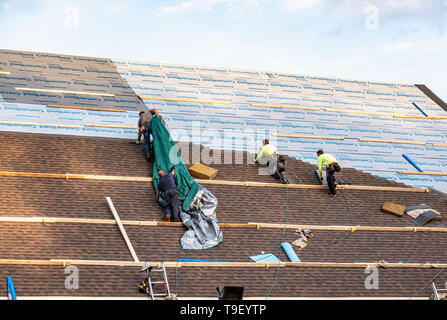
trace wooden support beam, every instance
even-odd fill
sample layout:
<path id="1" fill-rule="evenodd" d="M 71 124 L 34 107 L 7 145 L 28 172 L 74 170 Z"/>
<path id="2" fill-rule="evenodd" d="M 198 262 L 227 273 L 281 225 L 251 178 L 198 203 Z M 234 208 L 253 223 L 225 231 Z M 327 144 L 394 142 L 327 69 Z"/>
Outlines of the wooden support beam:
<path id="1" fill-rule="evenodd" d="M 230 102 L 226 102 L 210 101 L 194 100 L 176 99 L 164 98 L 160 98 L 148 97 L 140 96 L 141 99 L 144 100 L 166 101 L 171 102 L 183 102 L 188 103 L 207 104 L 211 104 L 228 105 L 232 105 L 232 103 Z"/>
<path id="2" fill-rule="evenodd" d="M 81 126 L 64 125 L 56 124 L 51 124 L 33 123 L 18 122 L 0 121 L 0 124 L 20 125 L 27 126 L 32 126 L 47 127 L 51 127 L 70 128 L 82 129 L 85 127 Z"/>
<path id="3" fill-rule="evenodd" d="M 394 118 L 407 119 L 412 119 L 429 120 L 447 120 L 447 117 L 430 117 L 412 116 L 401 116 L 395 115 Z"/>
<path id="4" fill-rule="evenodd" d="M 41 93 L 53 93 L 70 94 L 81 95 L 98 96 L 111 97 L 115 97 L 115 95 L 114 94 L 110 94 L 97 92 L 83 92 L 79 91 L 61 90 L 41 89 L 35 88 L 31 88 L 15 87 L 14 89 L 18 91 L 43 92 Z"/>
<path id="5" fill-rule="evenodd" d="M 281 106 L 269 105 L 265 105 L 251 104 L 252 107 L 272 108 L 284 109 L 299 110 L 317 111 L 321 111 L 323 109 L 319 108 L 303 107 Z"/>
<path id="6" fill-rule="evenodd" d="M 295 138 L 304 139 L 308 139 L 327 140 L 344 140 L 344 137 L 333 137 L 315 136 L 309 136 L 295 135 L 277 134 L 273 134 L 273 136 L 278 137 Z"/>
<path id="7" fill-rule="evenodd" d="M 299 263 L 295 262 L 270 262 L 266 263 L 246 262 L 186 262 L 166 261 L 164 263 L 166 268 L 183 268 L 187 267 L 212 268 L 266 268 L 273 267 L 298 268 L 302 267 L 325 268 L 367 268 L 371 267 L 392 268 L 423 269 L 427 268 L 434 269 L 447 268 L 447 264 L 439 263 L 398 263 L 376 262 L 347 262 L 343 263 L 327 262 L 303 262 Z M 69 265 L 84 266 L 98 266 L 121 267 L 136 267 L 141 268 L 144 264 L 143 262 L 127 261 L 88 260 L 61 259 L 41 260 L 13 259 L 0 259 L 0 265 L 29 265 L 52 266 L 59 266 L 64 267 Z M 161 262 L 146 262 L 152 267 L 161 268 Z"/>
<path id="8" fill-rule="evenodd" d="M 34 177 L 35 178 L 54 178 L 70 180 L 70 179 L 93 180 L 121 181 L 142 182 L 152 182 L 154 178 L 148 177 L 137 177 L 94 175 L 70 174 L 58 174 L 36 173 L 12 172 L 4 172 L 0 171 L 0 176 Z M 239 181 L 211 180 L 195 179 L 199 184 L 220 185 L 225 185 L 247 187 L 265 187 L 278 188 L 301 189 L 313 189 L 324 190 L 328 188 L 323 185 L 288 184 L 290 185 L 275 183 L 270 183 Z M 430 192 L 430 189 L 407 187 L 409 188 L 399 187 L 364 186 L 356 185 L 342 185 L 337 187 L 338 190 L 353 190 L 376 191 L 386 191 L 418 193 L 426 193 Z"/>
<path id="9" fill-rule="evenodd" d="M 326 231 L 363 231 L 386 232 L 447 232 L 447 228 L 427 227 L 395 227 L 373 226 L 334 226 L 326 225 L 282 224 L 268 223 L 250 222 L 245 224 L 239 223 L 220 223 L 219 228 L 234 229 L 291 229 L 295 230 L 300 229 L 308 229 Z M 90 224 L 113 225 L 117 224 L 116 220 L 110 219 L 73 218 L 55 217 L 24 217 L 0 216 L 0 222 L 31 223 L 40 223 L 44 224 L 53 223 L 80 224 Z M 170 222 L 150 220 L 151 221 L 133 220 L 121 220 L 122 225 L 146 227 L 155 227 L 159 226 L 168 227 L 184 227 L 183 222 Z"/>
<path id="10" fill-rule="evenodd" d="M 248 224 L 259 229 L 263 228 L 292 229 L 294 230 L 301 229 L 301 230 L 306 229 L 328 231 L 350 231 L 354 232 L 359 231 L 391 232 L 447 232 L 447 228 L 425 227 L 394 227 L 372 226 L 334 226 L 312 225 L 298 225 L 288 224 L 286 225 L 282 224 L 260 223 L 249 222 Z"/>
<path id="11" fill-rule="evenodd" d="M 446 147 L 447 149 L 447 145 L 441 144 L 433 144 L 434 147 Z"/>
<path id="12" fill-rule="evenodd" d="M 408 175 L 415 175 L 432 176 L 447 176 L 447 173 L 443 173 L 429 172 L 415 172 L 401 171 L 396 172 L 399 174 Z"/>
<path id="13" fill-rule="evenodd" d="M 123 225 L 122 224 L 118 214 L 116 210 L 110 197 L 106 197 L 106 199 L 115 219 L 116 223 L 118 226 L 124 239 L 133 258 L 135 262 L 139 262 L 139 260 L 134 249 L 132 244 L 127 234 Z"/>
<path id="14" fill-rule="evenodd" d="M 379 140 L 367 139 L 363 139 L 359 138 L 358 141 L 362 142 L 366 142 L 383 143 L 401 144 L 412 145 L 427 145 L 426 143 L 414 142 L 399 141 L 387 140 Z"/>
<path id="15" fill-rule="evenodd" d="M 126 111 L 127 110 L 115 109 L 97 108 L 93 107 L 89 107 L 73 106 L 52 105 L 51 105 L 47 105 L 47 107 L 52 108 L 58 108 L 73 109 L 88 110 L 97 111 L 112 112 L 125 113 Z"/>

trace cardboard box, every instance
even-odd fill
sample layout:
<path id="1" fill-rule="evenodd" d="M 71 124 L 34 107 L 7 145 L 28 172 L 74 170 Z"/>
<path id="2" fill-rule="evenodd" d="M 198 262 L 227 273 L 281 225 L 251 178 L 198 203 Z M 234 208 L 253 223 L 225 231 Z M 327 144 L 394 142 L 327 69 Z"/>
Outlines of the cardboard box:
<path id="1" fill-rule="evenodd" d="M 191 175 L 194 177 L 202 179 L 209 179 L 207 180 L 213 179 L 217 176 L 218 172 L 218 170 L 204 165 L 202 164 L 197 163 L 192 166 L 188 169 Z"/>
<path id="2" fill-rule="evenodd" d="M 381 207 L 382 212 L 388 213 L 401 217 L 403 216 L 405 212 L 406 206 L 401 205 L 389 202 L 387 202 L 383 204 L 382 209 Z"/>

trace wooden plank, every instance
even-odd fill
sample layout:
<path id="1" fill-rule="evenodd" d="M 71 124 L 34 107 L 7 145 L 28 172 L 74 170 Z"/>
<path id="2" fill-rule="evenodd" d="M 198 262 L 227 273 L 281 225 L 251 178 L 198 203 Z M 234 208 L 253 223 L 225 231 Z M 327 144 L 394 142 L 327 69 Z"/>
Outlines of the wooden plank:
<path id="1" fill-rule="evenodd" d="M 446 147 L 447 149 L 447 145 L 441 144 L 433 144 L 434 147 Z"/>
<path id="2" fill-rule="evenodd" d="M 110 94 L 97 92 L 83 92 L 79 91 L 59 90 L 43 89 L 35 88 L 31 88 L 15 87 L 14 89 L 18 91 L 25 91 L 36 92 L 51 93 L 72 94 L 81 95 L 98 96 L 111 97 L 115 97 L 115 95 L 114 94 Z"/>
<path id="3" fill-rule="evenodd" d="M 447 120 L 447 117 L 430 117 L 412 116 L 394 116 L 394 118 L 408 119 L 412 119 L 429 120 Z"/>
<path id="4" fill-rule="evenodd" d="M 12 73 L 10 72 L 4 71 L 0 71 L 0 75 L 9 75 Z"/>
<path id="5" fill-rule="evenodd" d="M 427 145 L 426 143 L 414 142 L 399 141 L 387 140 L 379 140 L 367 139 L 363 139 L 359 138 L 358 141 L 362 142 L 366 142 L 383 143 L 401 144 L 412 145 Z"/>
<path id="6" fill-rule="evenodd" d="M 145 182 L 152 182 L 154 178 L 148 177 L 137 177 L 115 176 L 90 175 L 74 174 L 57 174 L 35 173 L 11 172 L 4 172 L 0 171 L 0 176 L 17 176 L 43 178 L 56 178 L 69 180 L 72 179 L 97 180 L 120 181 Z M 278 188 L 301 189 L 313 189 L 324 190 L 328 187 L 321 185 L 289 184 L 291 185 L 275 183 L 249 182 L 239 181 L 212 180 L 195 179 L 200 184 L 224 185 L 248 187 L 263 187 Z M 365 186 L 347 185 L 337 186 L 337 190 L 353 190 L 376 191 L 414 192 L 417 193 L 427 193 L 431 191 L 428 189 L 407 187 L 409 188 L 397 187 Z"/>
<path id="7" fill-rule="evenodd" d="M 328 140 L 344 140 L 344 137 L 333 137 L 315 136 L 309 136 L 293 135 L 277 134 L 273 134 L 273 136 L 278 137 L 296 138 L 305 139 L 309 139 Z"/>
<path id="8" fill-rule="evenodd" d="M 211 104 L 228 105 L 232 105 L 232 103 L 228 102 L 209 101 L 195 100 L 175 99 L 164 98 L 160 98 L 148 97 L 141 96 L 139 97 L 143 100 L 167 101 L 176 102 L 194 103 L 201 104 Z"/>
<path id="9" fill-rule="evenodd" d="M 429 172 L 415 172 L 401 171 L 397 171 L 398 174 L 409 175 L 415 175 L 432 176 L 447 176 L 447 173 L 443 173 Z"/>
<path id="10" fill-rule="evenodd" d="M 343 263 L 327 262 L 303 262 L 299 263 L 287 262 L 270 262 L 266 263 L 246 262 L 187 262 L 165 261 L 165 268 L 204 267 L 217 268 L 260 268 L 277 267 L 277 266 L 289 268 L 309 267 L 320 268 L 368 268 L 373 266 L 387 268 L 447 268 L 447 264 L 439 263 L 398 263 L 376 262 L 347 262 Z M 0 265 L 26 265 L 65 266 L 69 265 L 86 266 L 105 266 L 128 267 L 142 267 L 144 262 L 126 261 L 88 260 L 62 259 L 40 260 L 14 259 L 0 259 Z M 161 266 L 161 262 L 146 262 L 151 266 L 158 268 Z"/>
<path id="11" fill-rule="evenodd" d="M 0 176 L 20 177 L 40 178 L 48 178 L 65 179 L 67 175 L 63 174 L 43 173 L 38 173 L 18 172 L 10 172 L 0 171 Z"/>
<path id="12" fill-rule="evenodd" d="M 319 111 L 323 110 L 320 108 L 302 107 L 281 106 L 273 105 L 263 105 L 251 104 L 252 107 L 256 107 L 271 108 L 287 109 L 296 110 L 302 110 L 315 111 Z"/>
<path id="13" fill-rule="evenodd" d="M 447 232 L 447 228 L 425 227 L 395 227 L 373 226 L 359 226 L 361 225 L 349 226 L 311 225 L 281 224 L 270 223 L 250 222 L 245 224 L 239 223 L 220 223 L 218 227 L 232 229 L 267 229 L 271 228 L 276 229 L 307 229 L 327 231 L 366 231 L 389 232 Z M 0 216 L 0 222 L 34 223 L 45 223 L 90 224 L 117 225 L 116 220 L 112 219 L 71 218 L 57 217 L 27 217 L 5 216 Z M 184 227 L 182 222 L 176 222 L 133 220 L 121 220 L 122 225 L 127 225 L 145 227 L 167 226 L 168 227 Z"/>
<path id="14" fill-rule="evenodd" d="M 58 108 L 73 109 L 88 110 L 97 111 L 112 112 L 125 113 L 126 111 L 127 110 L 115 109 L 97 108 L 93 107 L 89 107 L 73 106 L 52 105 L 51 105 L 47 105 L 47 107 L 52 108 Z"/>
<path id="15" fill-rule="evenodd" d="M 139 260 L 134 249 L 130 240 L 122 224 L 118 214 L 112 202 L 110 197 L 106 197 L 106 199 L 112 212 L 118 226 L 124 239 L 133 258 L 135 262 L 139 262 Z"/>
<path id="16" fill-rule="evenodd" d="M 68 180 L 71 179 L 92 180 L 99 180 L 116 181 L 120 181 L 141 182 L 152 182 L 154 178 L 150 177 L 142 177 L 122 176 L 118 176 L 96 175 L 92 175 L 86 174 L 88 175 L 78 174 L 68 174 L 68 173 L 63 176 Z M 1 171 L 0 174 L 1 176 Z"/>

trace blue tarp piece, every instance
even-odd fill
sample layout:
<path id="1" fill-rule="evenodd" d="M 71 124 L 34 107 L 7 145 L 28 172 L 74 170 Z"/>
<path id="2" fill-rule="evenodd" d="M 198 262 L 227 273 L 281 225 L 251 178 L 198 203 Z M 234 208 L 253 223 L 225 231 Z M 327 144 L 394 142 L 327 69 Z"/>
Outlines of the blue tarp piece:
<path id="1" fill-rule="evenodd" d="M 280 262 L 280 261 L 276 256 L 271 253 L 269 254 L 265 254 L 254 256 L 252 256 L 249 258 L 256 262 Z"/>

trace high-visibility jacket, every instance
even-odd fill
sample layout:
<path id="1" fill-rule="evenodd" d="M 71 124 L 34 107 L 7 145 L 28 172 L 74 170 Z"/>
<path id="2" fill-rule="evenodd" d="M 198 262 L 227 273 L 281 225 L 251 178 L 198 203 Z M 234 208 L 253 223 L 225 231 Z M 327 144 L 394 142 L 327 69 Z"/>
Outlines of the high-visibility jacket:
<path id="1" fill-rule="evenodd" d="M 259 161 L 259 160 L 262 156 L 266 156 L 267 157 L 273 155 L 277 153 L 276 147 L 270 144 L 266 144 L 268 145 L 265 145 L 261 148 L 259 153 L 255 161 Z"/>
<path id="2" fill-rule="evenodd" d="M 322 177 L 322 170 L 323 166 L 327 166 L 335 162 L 336 164 L 337 162 L 337 161 L 335 157 L 329 154 L 324 153 L 318 157 L 318 166 L 320 177 Z"/>

